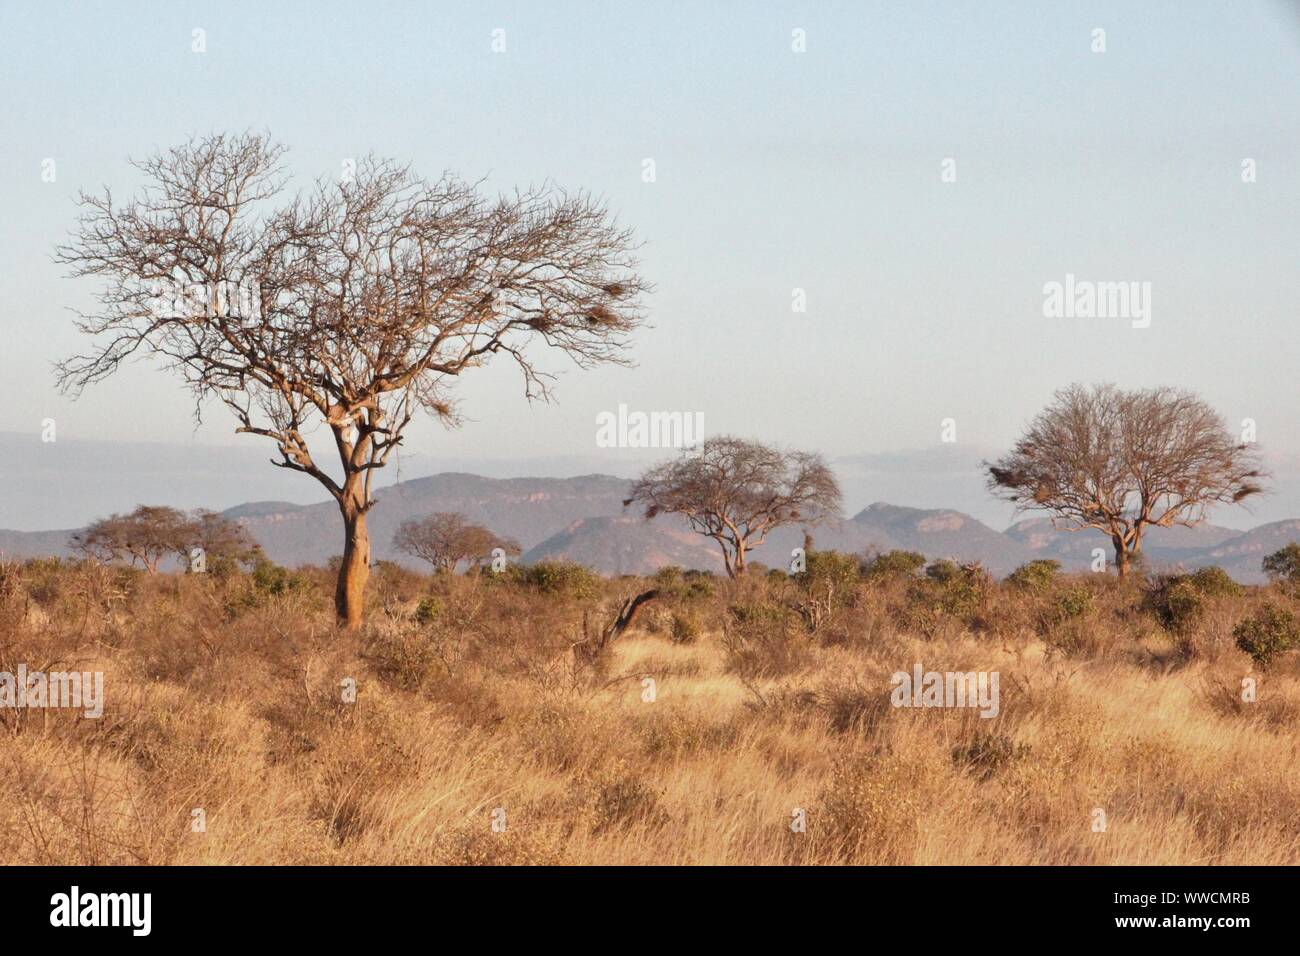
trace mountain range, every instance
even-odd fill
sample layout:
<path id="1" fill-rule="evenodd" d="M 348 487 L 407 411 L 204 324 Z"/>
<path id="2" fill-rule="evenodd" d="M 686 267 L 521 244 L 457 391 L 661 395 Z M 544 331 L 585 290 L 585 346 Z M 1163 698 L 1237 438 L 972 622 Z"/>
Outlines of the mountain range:
<path id="1" fill-rule="evenodd" d="M 577 561 L 606 574 L 644 574 L 666 565 L 722 572 L 717 544 L 693 532 L 685 520 L 665 515 L 648 522 L 622 504 L 631 482 L 606 475 L 553 478 L 496 479 L 461 473 L 446 473 L 393 484 L 381 490 L 369 520 L 374 557 L 417 567 L 417 562 L 391 548 L 392 536 L 401 520 L 437 511 L 455 511 L 522 545 L 524 563 L 554 557 Z M 964 513 L 948 509 L 920 509 L 875 502 L 849 519 L 840 519 L 811 530 L 816 547 L 853 553 L 907 549 L 935 558 L 980 562 L 1000 575 L 1031 559 L 1052 558 L 1073 571 L 1090 568 L 1095 547 L 1110 553 L 1108 538 L 1095 531 L 1066 532 L 1053 527 L 1050 518 L 1023 519 L 1000 532 Z M 1268 523 L 1244 532 L 1205 523 L 1193 528 L 1151 529 L 1143 547 L 1152 568 L 1220 566 L 1241 582 L 1262 582 L 1261 559 L 1300 536 L 1300 519 Z M 242 504 L 222 513 L 242 523 L 273 560 L 283 564 L 323 563 L 341 551 L 342 524 L 333 501 L 309 505 L 267 501 Z M 68 555 L 69 530 L 28 532 L 0 530 L 0 554 L 18 558 Z M 749 560 L 781 568 L 788 563 L 791 550 L 804 542 L 802 528 L 790 527 L 775 530 Z"/>

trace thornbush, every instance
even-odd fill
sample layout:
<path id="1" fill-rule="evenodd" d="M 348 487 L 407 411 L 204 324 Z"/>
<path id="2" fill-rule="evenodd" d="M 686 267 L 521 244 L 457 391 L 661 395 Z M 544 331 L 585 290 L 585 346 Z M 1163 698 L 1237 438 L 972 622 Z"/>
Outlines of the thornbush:
<path id="1" fill-rule="evenodd" d="M 1078 584 L 1065 589 L 1057 598 L 1056 605 L 1058 620 L 1068 620 L 1083 617 L 1092 610 L 1094 598 L 1091 590 L 1086 585 Z"/>
<path id="2" fill-rule="evenodd" d="M 255 564 L 252 577 L 253 587 L 259 594 L 269 596 L 278 596 L 308 589 L 310 585 L 309 579 L 298 573 L 289 570 L 264 557 L 259 557 Z"/>
<path id="3" fill-rule="evenodd" d="M 443 603 L 440 598 L 431 595 L 421 598 L 415 612 L 415 620 L 422 625 L 427 625 L 436 620 L 443 610 Z"/>
<path id="4" fill-rule="evenodd" d="M 1051 588 L 1057 580 L 1061 566 L 1058 561 L 1050 559 L 1041 559 L 1031 561 L 1019 567 L 1008 576 L 1007 582 L 1017 588 L 1034 593 L 1040 593 Z"/>
<path id="5" fill-rule="evenodd" d="M 867 560 L 862 571 L 864 577 L 871 580 L 886 578 L 911 577 L 926 564 L 925 556 L 920 553 L 902 550 L 892 550 Z"/>
<path id="6" fill-rule="evenodd" d="M 584 599 L 592 596 L 598 591 L 599 577 L 587 567 L 570 561 L 546 559 L 529 565 L 513 566 L 508 570 L 512 581 L 546 595 Z"/>
<path id="7" fill-rule="evenodd" d="M 671 617 L 670 632 L 670 638 L 674 643 L 683 644 L 694 643 L 700 630 L 694 616 L 681 612 L 674 612 Z"/>
<path id="8" fill-rule="evenodd" d="M 1247 619 L 1240 622 L 1234 629 L 1233 633 L 1238 647 L 1250 655 L 1261 668 L 1267 668 L 1277 655 L 1300 645 L 1300 629 L 1293 615 L 1288 611 L 1271 604 L 1266 604 Z"/>
<path id="9" fill-rule="evenodd" d="M 1195 626 L 1201 619 L 1208 601 L 1218 598 L 1238 596 L 1242 590 L 1220 567 L 1207 567 L 1190 574 L 1172 575 L 1157 579 L 1153 588 L 1148 592 L 1147 603 L 1164 625 L 1177 632 L 1184 632 Z"/>
<path id="10" fill-rule="evenodd" d="M 755 602 L 747 602 L 729 606 L 723 625 L 722 643 L 726 652 L 728 669 L 744 677 L 776 677 L 790 673 L 801 666 L 806 648 L 796 637 L 793 630 L 793 612 L 784 606 Z"/>

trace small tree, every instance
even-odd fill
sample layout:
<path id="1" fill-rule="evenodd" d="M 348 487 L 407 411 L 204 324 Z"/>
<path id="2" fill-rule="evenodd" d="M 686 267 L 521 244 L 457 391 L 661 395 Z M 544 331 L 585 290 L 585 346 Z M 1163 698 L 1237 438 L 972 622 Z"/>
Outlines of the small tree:
<path id="1" fill-rule="evenodd" d="M 589 197 L 545 187 L 493 198 L 447 173 L 434 183 L 418 178 L 406 166 L 373 158 L 361 160 L 354 174 L 269 208 L 283 190 L 282 148 L 257 135 L 218 135 L 190 142 L 137 164 L 147 182 L 144 192 L 120 205 L 109 194 L 81 197 L 83 214 L 72 242 L 59 248 L 57 257 L 77 275 L 102 279 L 98 308 L 78 323 L 96 347 L 60 365 L 60 383 L 73 391 L 108 377 L 133 355 L 151 355 L 179 374 L 196 398 L 196 415 L 206 400 L 217 399 L 236 417 L 238 432 L 268 437 L 280 453 L 275 465 L 310 475 L 337 501 L 345 534 L 335 596 L 337 618 L 349 628 L 360 624 L 371 556 L 367 524 L 374 473 L 386 464 L 418 408 L 448 423 L 457 420 L 446 390 L 460 375 L 499 355 L 513 360 L 522 373 L 526 397 L 549 398 L 549 379 L 530 356 L 531 345 L 550 346 L 584 366 L 621 359 L 627 334 L 639 324 L 641 291 L 631 236 Z M 332 467 L 309 447 L 311 425 L 324 423 Z"/>
<path id="2" fill-rule="evenodd" d="M 195 528 L 183 511 L 170 507 L 141 505 L 128 515 L 115 514 L 95 522 L 70 537 L 70 546 L 88 556 L 104 562 L 129 561 L 132 566 L 141 566 L 150 574 L 155 574 L 162 559 L 170 555 L 180 555 L 188 552 Z"/>
<path id="3" fill-rule="evenodd" d="M 393 537 L 392 547 L 429 563 L 438 571 L 452 572 L 459 563 L 486 559 L 497 547 L 514 556 L 521 553 L 521 548 L 514 540 L 500 537 L 485 527 L 468 522 L 460 513 L 433 513 L 422 518 L 403 520 Z"/>
<path id="4" fill-rule="evenodd" d="M 203 548 L 209 571 L 233 570 L 237 566 L 252 566 L 265 557 L 261 547 L 242 524 L 210 510 L 200 509 L 194 512 L 189 523 L 188 548 Z"/>
<path id="5" fill-rule="evenodd" d="M 1271 580 L 1293 583 L 1300 583 L 1300 544 L 1291 542 L 1281 549 L 1265 557 L 1262 563 L 1262 569 Z"/>
<path id="6" fill-rule="evenodd" d="M 1140 554 L 1143 535 L 1148 528 L 1200 524 L 1213 504 L 1239 502 L 1262 491 L 1263 472 L 1249 446 L 1237 442 L 1213 409 L 1189 392 L 1167 388 L 1126 391 L 1107 384 L 1088 389 L 1076 384 L 1058 392 L 1053 403 L 1037 416 L 1010 454 L 988 466 L 989 490 L 1022 508 L 1050 511 L 1066 532 L 1096 528 L 1111 537 L 1118 575 L 1127 576 L 1133 557 Z"/>
<path id="7" fill-rule="evenodd" d="M 695 531 L 716 541 L 721 549 L 727 574 L 733 578 L 745 572 L 747 552 L 761 545 L 774 527 L 798 523 L 810 527 L 839 512 L 841 498 L 838 482 L 819 454 L 783 452 L 756 442 L 725 436 L 705 440 L 698 448 L 685 450 L 680 457 L 650 468 L 634 485 L 624 505 L 642 505 L 647 521 L 659 514 L 683 514 Z"/>
<path id="8" fill-rule="evenodd" d="M 125 561 L 141 566 L 150 574 L 156 573 L 164 557 L 174 556 L 185 564 L 193 548 L 202 548 L 209 566 L 251 564 L 262 556 L 261 548 L 241 525 L 215 512 L 200 509 L 190 514 L 171 507 L 141 505 L 128 515 L 115 514 L 95 522 L 70 537 L 69 545 L 87 556 L 104 562 Z"/>

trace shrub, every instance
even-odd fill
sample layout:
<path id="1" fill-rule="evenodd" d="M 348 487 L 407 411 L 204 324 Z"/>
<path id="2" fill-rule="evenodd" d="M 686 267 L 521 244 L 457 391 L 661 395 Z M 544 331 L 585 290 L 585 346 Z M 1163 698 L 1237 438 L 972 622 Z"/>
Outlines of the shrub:
<path id="1" fill-rule="evenodd" d="M 922 771 L 919 764 L 909 764 L 897 755 L 884 753 L 863 758 L 842 757 L 835 760 L 829 784 L 822 790 L 813 809 L 813 818 L 832 858 L 845 863 L 866 858 L 901 863 L 908 862 L 918 835 L 922 809 Z"/>
<path id="2" fill-rule="evenodd" d="M 952 758 L 955 765 L 969 770 L 982 780 L 987 780 L 1016 760 L 1025 757 L 1030 751 L 1029 745 L 1016 743 L 1006 734 L 981 730 L 976 732 L 971 740 L 953 749 Z"/>
<path id="3" fill-rule="evenodd" d="M 714 577 L 711 572 L 692 569 L 686 571 L 683 576 L 685 588 L 681 595 L 682 599 L 689 600 L 705 599 L 713 596 L 715 592 Z"/>
<path id="4" fill-rule="evenodd" d="M 925 568 L 925 574 L 928 579 L 940 584 L 947 584 L 955 580 L 960 576 L 961 568 L 956 562 L 949 559 L 938 559 Z"/>
<path id="5" fill-rule="evenodd" d="M 835 608 L 849 605 L 853 601 L 859 578 L 858 562 L 854 557 L 833 551 L 809 551 L 805 557 L 806 566 L 804 570 L 792 576 L 805 598 L 798 608 L 810 630 L 815 631 L 824 623 Z"/>
<path id="6" fill-rule="evenodd" d="M 974 614 L 984 606 L 991 580 L 989 575 L 978 562 L 962 565 L 943 558 L 926 567 L 927 578 L 941 586 L 937 604 L 945 613 L 958 617 L 967 617 Z"/>
<path id="7" fill-rule="evenodd" d="M 793 575 L 793 579 L 807 590 L 823 589 L 828 586 L 840 593 L 851 593 L 859 580 L 859 566 L 856 558 L 836 551 L 808 551 L 805 556 L 805 570 Z"/>
<path id="8" fill-rule="evenodd" d="M 446 666 L 439 652 L 439 647 L 423 635 L 404 632 L 385 632 L 377 635 L 367 647 L 363 655 L 380 679 L 393 686 L 416 694 L 427 687 L 445 672 Z"/>
<path id="9" fill-rule="evenodd" d="M 1148 593 L 1147 604 L 1166 627 L 1182 632 L 1190 629 L 1201 619 L 1208 600 L 1223 597 L 1234 597 L 1242 593 L 1242 588 L 1219 567 L 1207 567 L 1190 574 L 1172 575 L 1158 579 L 1153 589 Z"/>
<path id="10" fill-rule="evenodd" d="M 259 557 L 255 563 L 252 579 L 255 591 L 266 596 L 278 596 L 308 589 L 311 583 L 305 576 L 291 571 L 264 557 Z"/>
<path id="11" fill-rule="evenodd" d="M 655 586 L 665 591 L 675 591 L 682 586 L 684 579 L 684 571 L 680 566 L 668 565 L 659 568 L 652 577 Z"/>
<path id="12" fill-rule="evenodd" d="M 902 550 L 892 550 L 876 556 L 865 563 L 863 574 L 868 580 L 914 576 L 926 563 L 925 556 L 920 553 Z"/>
<path id="13" fill-rule="evenodd" d="M 59 558 L 37 558 L 25 561 L 22 567 L 22 571 L 28 593 L 37 604 L 47 606 L 53 604 L 58 598 L 62 589 L 63 577 L 60 573 L 64 565 Z"/>
<path id="14" fill-rule="evenodd" d="M 804 661 L 806 649 L 793 635 L 794 613 L 784 606 L 753 602 L 730 605 L 723 623 L 722 643 L 726 653 L 728 669 L 745 677 L 771 677 L 784 675 L 798 669 Z"/>
<path id="15" fill-rule="evenodd" d="M 693 643 L 698 636 L 699 628 L 694 617 L 680 612 L 674 612 L 671 617 L 670 632 L 670 638 L 673 643 L 686 644 Z"/>
<path id="16" fill-rule="evenodd" d="M 1233 597 L 1238 596 L 1243 592 L 1243 588 L 1228 575 L 1221 567 L 1212 566 L 1199 569 L 1187 577 L 1200 593 L 1208 597 Z"/>
<path id="17" fill-rule="evenodd" d="M 712 576 L 708 571 L 684 570 L 680 567 L 670 565 L 658 569 L 652 578 L 653 583 L 665 596 L 687 601 L 710 597 L 715 593 Z"/>
<path id="18" fill-rule="evenodd" d="M 415 620 L 422 625 L 428 625 L 437 619 L 443 610 L 443 602 L 437 597 L 431 595 L 421 598 L 415 612 Z"/>
<path id="19" fill-rule="evenodd" d="M 879 687 L 865 687 L 859 684 L 829 686 L 818 696 L 818 702 L 827 714 L 830 727 L 835 733 L 845 733 L 851 731 L 868 731 L 890 716 L 892 709 L 889 693 Z"/>
<path id="20" fill-rule="evenodd" d="M 1007 578 L 1007 582 L 1016 588 L 1034 593 L 1040 593 L 1051 588 L 1056 581 L 1061 567 L 1060 562 L 1050 559 L 1037 559 L 1022 565 L 1013 571 Z"/>
<path id="21" fill-rule="evenodd" d="M 546 559 L 529 565 L 511 567 L 509 573 L 512 581 L 547 595 L 580 599 L 589 598 L 598 592 L 599 577 L 587 567 L 570 561 Z"/>
<path id="22" fill-rule="evenodd" d="M 1273 581 L 1283 581 L 1289 583 L 1300 583 L 1300 544 L 1291 542 L 1283 548 L 1265 557 L 1262 563 L 1262 569 Z"/>
<path id="23" fill-rule="evenodd" d="M 578 787 L 586 793 L 586 813 L 590 821 L 590 832 L 595 835 L 637 824 L 660 826 L 668 820 L 667 815 L 659 805 L 660 792 L 647 785 L 634 771 L 625 770 L 621 763 L 600 773 L 592 780 L 581 779 Z"/>
<path id="24" fill-rule="evenodd" d="M 1300 645 L 1300 629 L 1293 615 L 1289 611 L 1267 603 L 1250 617 L 1238 623 L 1233 632 L 1238 647 L 1249 655 L 1262 668 L 1268 667 L 1277 655 Z"/>
<path id="25" fill-rule="evenodd" d="M 1064 590 L 1058 597 L 1056 603 L 1056 608 L 1059 620 L 1068 620 L 1083 617 L 1092 610 L 1094 598 L 1091 590 L 1086 585 L 1074 585 Z"/>

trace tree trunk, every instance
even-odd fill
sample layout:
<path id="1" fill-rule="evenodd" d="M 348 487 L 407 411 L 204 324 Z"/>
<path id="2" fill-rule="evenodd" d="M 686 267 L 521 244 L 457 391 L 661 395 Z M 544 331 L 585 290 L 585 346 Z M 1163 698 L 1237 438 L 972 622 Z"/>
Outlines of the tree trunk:
<path id="1" fill-rule="evenodd" d="M 711 535 L 720 547 L 723 556 L 724 564 L 724 568 L 729 579 L 736 578 L 735 561 L 733 554 L 734 549 L 729 546 L 731 543 L 729 539 L 719 535 Z"/>
<path id="2" fill-rule="evenodd" d="M 342 509 L 345 526 L 345 546 L 336 586 L 335 602 L 337 622 L 350 630 L 358 627 L 362 622 L 364 606 L 364 593 L 370 570 L 370 547 L 365 512 L 359 507 L 343 505 Z"/>
<path id="3" fill-rule="evenodd" d="M 1130 566 L 1130 556 L 1126 545 L 1123 538 L 1116 534 L 1112 539 L 1115 550 L 1115 556 L 1117 572 L 1120 579 L 1126 578 L 1129 572 Z"/>

